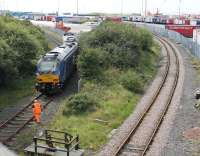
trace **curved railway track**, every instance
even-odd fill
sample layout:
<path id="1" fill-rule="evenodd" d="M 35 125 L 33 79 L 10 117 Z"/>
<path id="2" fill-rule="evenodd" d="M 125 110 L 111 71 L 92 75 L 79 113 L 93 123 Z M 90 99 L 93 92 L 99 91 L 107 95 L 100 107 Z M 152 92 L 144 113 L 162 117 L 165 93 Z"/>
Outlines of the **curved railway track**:
<path id="1" fill-rule="evenodd" d="M 2 144 L 10 145 L 10 144 L 17 134 L 19 133 L 33 121 L 34 117 L 33 118 L 32 107 L 33 102 L 35 99 L 39 99 L 44 95 L 42 94 L 41 94 L 35 98 L 28 104 L 20 110 L 15 114 L 8 119 L 0 125 L 0 142 L 4 143 Z M 42 102 L 42 106 L 44 110 L 48 105 L 49 104 L 53 101 L 53 98 L 51 98 L 45 102 Z"/>
<path id="2" fill-rule="evenodd" d="M 118 148 L 113 152 L 112 156 L 122 155 L 123 156 L 144 156 L 147 152 L 160 126 L 161 125 L 164 118 L 172 100 L 178 83 L 179 75 L 179 60 L 177 55 L 176 50 L 172 44 L 164 38 L 156 37 L 161 43 L 165 49 L 167 53 L 168 61 L 167 63 L 165 72 L 162 77 L 162 82 L 159 86 L 154 95 L 151 101 L 149 101 L 150 104 L 139 118 L 139 119 L 130 132 L 123 140 Z M 156 110 L 156 107 L 161 107 L 157 105 L 159 104 L 163 106 L 158 110 Z M 146 126 L 151 121 L 153 121 L 151 126 Z M 162 97 L 163 97 L 165 96 L 164 100 L 162 102 Z M 156 116 L 156 115 L 153 114 L 157 114 L 157 117 L 153 117 Z M 160 113 L 155 113 L 157 111 Z M 164 92 L 168 91 L 168 93 Z M 146 134 L 144 133 L 147 132 Z"/>

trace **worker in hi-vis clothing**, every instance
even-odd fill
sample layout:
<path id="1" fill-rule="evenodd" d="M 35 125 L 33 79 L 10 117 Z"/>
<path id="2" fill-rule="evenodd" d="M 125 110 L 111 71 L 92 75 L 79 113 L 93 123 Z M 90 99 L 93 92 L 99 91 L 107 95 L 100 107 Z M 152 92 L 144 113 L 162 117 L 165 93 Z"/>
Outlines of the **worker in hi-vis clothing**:
<path id="1" fill-rule="evenodd" d="M 41 104 L 38 100 L 34 100 L 33 107 L 33 115 L 36 122 L 36 123 L 40 123 L 41 113 L 42 111 Z"/>

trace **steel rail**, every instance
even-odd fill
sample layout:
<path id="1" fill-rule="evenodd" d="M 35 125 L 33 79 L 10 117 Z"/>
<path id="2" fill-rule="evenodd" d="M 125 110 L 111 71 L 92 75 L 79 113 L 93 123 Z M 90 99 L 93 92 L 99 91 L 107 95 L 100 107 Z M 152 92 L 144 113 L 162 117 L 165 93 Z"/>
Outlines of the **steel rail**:
<path id="1" fill-rule="evenodd" d="M 14 133 L 13 131 L 13 135 L 12 133 L 9 137 L 2 141 L 5 145 L 8 141 L 9 141 L 17 134 L 23 129 L 24 129 L 26 125 L 32 121 L 33 121 L 34 117 L 33 115 L 32 118 L 31 116 L 28 120 L 27 118 L 27 121 L 24 123 L 18 128 L 17 129 Z M 50 99 L 48 102 L 47 101 L 43 107 L 44 108 L 46 108 L 53 100 L 54 99 Z"/>
<path id="2" fill-rule="evenodd" d="M 40 98 L 40 97 L 44 95 L 42 94 L 39 95 L 35 98 L 27 105 L 20 110 L 15 114 L 4 122 L 0 125 L 0 131 L 3 127 L 7 126 L 5 125 L 7 124 L 11 121 L 17 116 L 20 114 L 33 104 L 33 101 Z"/>
<path id="3" fill-rule="evenodd" d="M 178 56 L 175 49 L 170 42 L 164 39 L 163 39 L 165 43 L 167 43 L 171 48 L 176 58 L 176 66 L 177 68 L 175 77 L 175 81 L 173 83 L 173 87 L 170 93 L 169 100 L 168 98 L 167 105 L 165 107 L 164 111 L 163 111 L 161 116 L 153 132 L 146 145 L 145 144 L 145 148 L 141 155 L 142 156 L 144 156 L 148 150 L 151 144 L 152 143 L 155 136 L 160 127 L 167 112 L 174 96 L 175 91 L 178 83 L 179 73 L 180 72 L 179 68 L 180 68 Z"/>
<path id="4" fill-rule="evenodd" d="M 62 44 L 62 41 L 57 38 L 52 34 L 51 35 L 52 31 L 47 29 L 43 31 L 46 31 L 45 34 L 47 38 L 53 42 L 58 46 Z M 50 32 L 50 33 L 49 34 L 49 32 Z"/>
<path id="5" fill-rule="evenodd" d="M 168 76 L 169 71 L 171 62 L 170 61 L 169 51 L 168 50 L 166 46 L 164 44 L 164 48 L 165 48 L 167 52 L 167 56 L 168 60 L 165 72 L 163 75 L 163 77 L 162 81 L 159 86 L 154 95 L 151 101 L 150 100 L 150 104 L 140 117 L 139 119 L 128 135 L 124 138 L 122 142 L 115 152 L 114 151 L 113 156 L 115 156 L 119 155 L 120 152 L 123 148 L 128 142 L 130 138 L 136 131 L 139 127 L 146 115 L 149 111 L 159 95 L 160 92 L 164 86 L 165 83 Z"/>
<path id="6" fill-rule="evenodd" d="M 10 118 L 3 123 L 0 127 L 0 131 L 1 131 L 7 128 L 8 128 L 9 130 L 8 125 L 12 125 L 12 122 L 18 121 L 16 119 L 21 117 L 26 118 L 22 120 L 25 121 L 17 124 L 15 125 L 16 129 L 13 131 L 8 132 L 11 134 L 5 136 L 1 136 L 1 137 L 5 137 L 5 139 L 1 139 L 1 141 L 3 144 L 7 144 L 8 142 L 12 140 L 13 136 L 14 137 L 22 130 L 32 121 L 33 121 L 34 117 L 33 115 L 30 117 L 23 117 L 23 115 L 25 112 L 29 111 L 32 105 L 34 100 L 37 99 L 38 99 L 44 95 L 42 94 L 41 94 L 35 98 L 27 105 L 22 109 L 15 114 Z M 52 98 L 46 102 L 43 106 L 43 109 L 47 109 L 46 108 L 53 100 L 53 98 Z M 0 132 L 0 134 L 5 134 L 6 132 L 6 131 L 4 132 Z M 21 114 L 22 116 L 20 116 Z M 12 130 L 12 127 L 11 128 Z"/>

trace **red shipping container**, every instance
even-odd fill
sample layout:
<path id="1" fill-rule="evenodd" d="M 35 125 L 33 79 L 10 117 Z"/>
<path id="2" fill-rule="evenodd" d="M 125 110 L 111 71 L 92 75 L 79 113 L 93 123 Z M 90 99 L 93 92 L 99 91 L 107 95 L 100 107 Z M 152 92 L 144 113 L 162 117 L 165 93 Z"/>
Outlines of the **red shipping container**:
<path id="1" fill-rule="evenodd" d="M 105 19 L 116 23 L 121 23 L 122 22 L 122 18 L 120 17 L 108 17 Z"/>
<path id="2" fill-rule="evenodd" d="M 167 22 L 167 24 L 174 24 L 174 19 L 168 19 Z"/>
<path id="3" fill-rule="evenodd" d="M 48 21 L 52 21 L 53 19 L 54 17 L 55 19 L 55 16 L 49 15 L 48 15 L 46 20 Z"/>
<path id="4" fill-rule="evenodd" d="M 190 25 L 190 20 L 185 20 L 185 25 Z"/>
<path id="5" fill-rule="evenodd" d="M 191 38 L 193 37 L 193 30 L 199 28 L 200 28 L 200 26 L 196 26 L 184 25 L 166 25 L 166 28 L 169 30 L 175 31 L 181 34 L 186 37 Z"/>

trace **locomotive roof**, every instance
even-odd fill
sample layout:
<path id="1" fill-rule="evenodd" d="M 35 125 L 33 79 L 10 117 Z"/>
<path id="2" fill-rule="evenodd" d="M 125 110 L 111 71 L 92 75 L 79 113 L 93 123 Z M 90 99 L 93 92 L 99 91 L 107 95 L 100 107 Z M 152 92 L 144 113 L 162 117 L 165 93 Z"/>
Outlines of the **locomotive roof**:
<path id="1" fill-rule="evenodd" d="M 44 56 L 48 57 L 52 57 L 52 55 L 56 57 L 57 57 L 58 60 L 62 60 L 66 57 L 70 55 L 72 53 L 76 51 L 78 45 L 76 44 L 78 43 L 73 42 L 72 43 L 64 44 L 60 46 L 55 48 L 49 52 Z"/>

